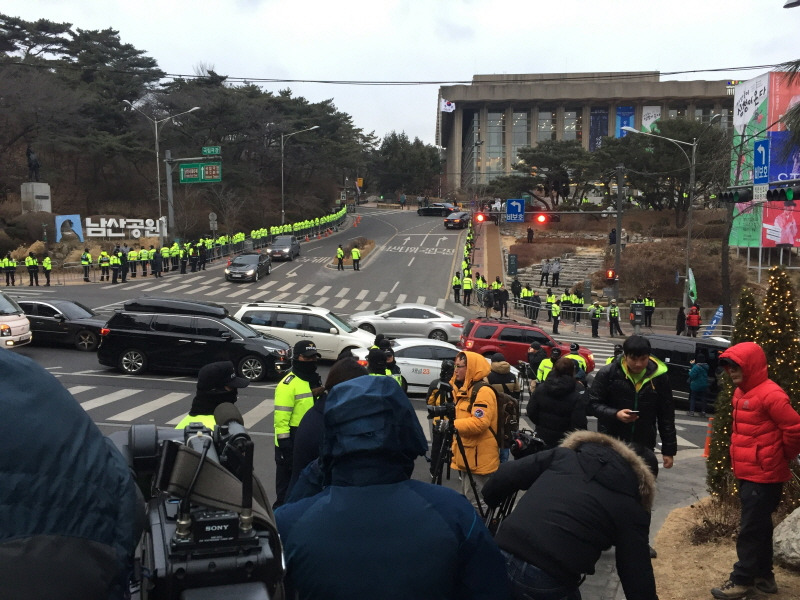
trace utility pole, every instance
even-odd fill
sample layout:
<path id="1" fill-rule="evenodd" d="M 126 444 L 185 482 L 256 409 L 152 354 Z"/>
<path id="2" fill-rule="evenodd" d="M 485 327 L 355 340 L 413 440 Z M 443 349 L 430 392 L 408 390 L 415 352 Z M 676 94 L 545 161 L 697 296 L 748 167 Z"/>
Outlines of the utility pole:
<path id="1" fill-rule="evenodd" d="M 614 284 L 614 297 L 619 298 L 619 279 L 621 256 L 621 250 L 622 246 L 621 242 L 622 234 L 622 215 L 624 196 L 623 188 L 624 180 L 624 166 L 621 164 L 617 166 L 617 176 L 618 190 L 616 212 L 616 229 L 615 252 L 615 261 L 614 265 L 616 276 Z"/>

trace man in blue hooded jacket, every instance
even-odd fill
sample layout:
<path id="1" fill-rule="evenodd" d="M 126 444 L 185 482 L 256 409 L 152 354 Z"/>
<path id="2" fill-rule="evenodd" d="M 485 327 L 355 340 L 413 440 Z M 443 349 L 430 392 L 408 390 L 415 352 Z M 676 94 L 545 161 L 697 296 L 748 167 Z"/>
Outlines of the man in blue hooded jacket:
<path id="1" fill-rule="evenodd" d="M 57 598 L 61 600 L 106 600 L 126 597 L 130 562 L 144 521 L 144 503 L 139 495 L 125 459 L 100 431 L 84 410 L 53 376 L 27 357 L 5 351 L 0 353 L 0 383 L 3 417 L 0 421 L 0 480 L 0 572 L 0 598 Z"/>
<path id="2" fill-rule="evenodd" d="M 416 458 L 427 451 L 427 443 L 410 401 L 395 382 L 387 377 L 362 376 L 336 385 L 327 397 L 324 412 L 325 428 L 320 458 L 326 488 L 318 494 L 279 507 L 275 514 L 285 553 L 288 597 L 294 589 L 305 600 L 367 598 L 394 599 L 509 599 L 509 586 L 499 549 L 470 503 L 454 490 L 410 479 Z"/>

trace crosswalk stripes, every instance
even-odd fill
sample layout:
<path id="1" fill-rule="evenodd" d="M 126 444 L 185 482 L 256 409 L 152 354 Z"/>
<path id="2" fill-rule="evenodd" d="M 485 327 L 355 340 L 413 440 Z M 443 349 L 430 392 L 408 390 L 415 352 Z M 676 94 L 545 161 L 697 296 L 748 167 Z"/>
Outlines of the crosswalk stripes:
<path id="1" fill-rule="evenodd" d="M 188 398 L 193 394 L 183 393 L 169 393 L 161 397 L 122 412 L 107 418 L 111 421 L 122 421 L 126 422 L 133 421 L 149 413 Z"/>
<path id="2" fill-rule="evenodd" d="M 142 390 L 132 389 L 122 389 L 102 396 L 95 399 L 80 403 L 83 409 L 87 411 L 121 400 L 139 393 Z"/>

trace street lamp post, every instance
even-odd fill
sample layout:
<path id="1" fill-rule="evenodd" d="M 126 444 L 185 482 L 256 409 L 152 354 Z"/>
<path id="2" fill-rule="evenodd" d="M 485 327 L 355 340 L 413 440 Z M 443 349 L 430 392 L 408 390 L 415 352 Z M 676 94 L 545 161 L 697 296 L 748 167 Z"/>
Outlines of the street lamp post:
<path id="1" fill-rule="evenodd" d="M 690 142 L 678 140 L 655 134 L 638 130 L 632 127 L 622 127 L 621 129 L 627 132 L 648 136 L 665 140 L 674 144 L 683 153 L 689 164 L 690 168 L 689 195 L 689 203 L 687 213 L 686 272 L 683 302 L 684 306 L 689 307 L 689 275 L 692 237 L 693 210 L 696 174 L 696 156 L 697 146 L 699 141 L 703 135 L 714 123 L 721 118 L 721 114 L 715 114 L 710 119 L 705 129 L 699 135 Z M 682 146 L 687 146 L 691 147 L 691 157 L 687 153 Z"/>
<path id="2" fill-rule="evenodd" d="M 159 213 L 159 220 L 162 215 L 162 199 L 160 173 L 160 161 L 159 138 L 159 124 L 165 123 L 179 116 L 193 112 L 200 109 L 199 105 L 186 111 L 160 119 L 154 119 L 142 111 L 127 100 L 122 101 L 134 110 L 140 113 L 152 123 L 154 127 L 156 164 L 157 180 L 157 189 Z"/>
<path id="3" fill-rule="evenodd" d="M 320 128 L 316 125 L 305 129 L 285 134 L 281 133 L 281 225 L 285 225 L 285 202 L 284 179 L 284 149 L 285 139 L 297 134 Z"/>

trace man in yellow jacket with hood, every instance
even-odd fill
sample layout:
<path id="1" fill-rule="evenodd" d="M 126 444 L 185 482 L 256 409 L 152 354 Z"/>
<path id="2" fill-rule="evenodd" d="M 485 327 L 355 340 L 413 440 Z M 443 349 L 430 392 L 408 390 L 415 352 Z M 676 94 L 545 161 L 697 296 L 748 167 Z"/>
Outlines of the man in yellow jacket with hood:
<path id="1" fill-rule="evenodd" d="M 478 500 L 475 496 L 469 477 L 466 472 L 468 466 L 479 495 L 486 480 L 499 468 L 499 449 L 495 434 L 497 430 L 497 406 L 495 394 L 485 379 L 490 372 L 490 367 L 483 355 L 465 351 L 458 354 L 455 360 L 455 370 L 451 383 L 455 397 L 455 418 L 454 425 L 460 436 L 463 443 L 466 457 L 466 465 L 456 440 L 453 441 L 451 467 L 461 472 L 461 492 L 478 508 Z"/>

